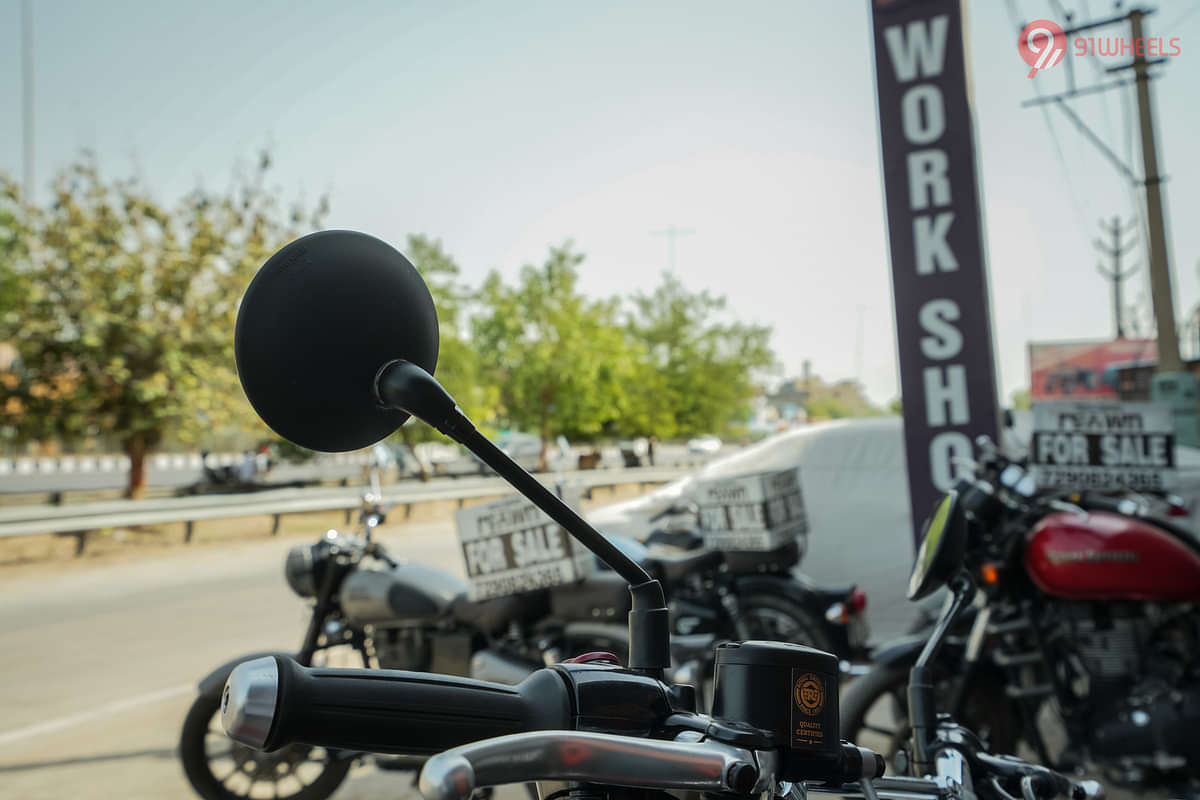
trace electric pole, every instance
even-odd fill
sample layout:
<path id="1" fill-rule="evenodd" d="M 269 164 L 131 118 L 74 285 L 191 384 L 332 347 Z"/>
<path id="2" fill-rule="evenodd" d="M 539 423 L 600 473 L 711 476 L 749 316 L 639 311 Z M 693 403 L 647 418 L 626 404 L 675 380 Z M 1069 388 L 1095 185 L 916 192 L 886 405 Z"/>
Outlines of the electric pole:
<path id="1" fill-rule="evenodd" d="M 1075 88 L 1072 78 L 1069 91 L 1063 94 L 1026 101 L 1024 106 L 1054 103 L 1071 121 L 1135 187 L 1144 189 L 1146 210 L 1146 241 L 1152 304 L 1157 332 L 1158 357 L 1151 388 L 1152 400 L 1171 406 L 1178 445 L 1200 445 L 1200 387 L 1195 376 L 1186 370 L 1180 355 L 1166 237 L 1160 175 L 1149 84 L 1151 66 L 1164 62 L 1163 58 L 1148 60 L 1145 55 L 1148 47 L 1142 22 L 1149 12 L 1143 9 L 1133 9 L 1125 14 L 1070 27 L 1063 31 L 1068 40 L 1077 33 L 1127 21 L 1130 26 L 1130 42 L 1135 57 L 1129 64 L 1105 70 L 1114 73 L 1132 70 L 1138 105 L 1139 127 L 1142 149 L 1142 180 L 1138 180 L 1131 169 L 1098 138 L 1064 101 L 1078 96 L 1125 86 L 1128 80 L 1080 89 Z"/>
<path id="2" fill-rule="evenodd" d="M 1100 225 L 1111 238 L 1111 246 L 1098 238 L 1095 242 L 1095 247 L 1111 259 L 1112 267 L 1106 270 L 1101 264 L 1097 266 L 1098 272 L 1113 283 L 1113 306 L 1117 339 L 1126 339 L 1123 318 L 1124 312 L 1122 282 L 1137 272 L 1138 266 L 1132 266 L 1122 272 L 1122 257 L 1134 246 L 1132 241 L 1123 246 L 1122 242 L 1125 232 L 1118 216 L 1114 216 L 1108 226 L 1101 220 Z"/>
<path id="3" fill-rule="evenodd" d="M 1149 86 L 1151 62 L 1145 58 L 1145 48 L 1135 49 L 1134 61 L 1124 69 L 1133 69 L 1137 93 L 1149 240 L 1148 244 L 1149 268 L 1153 306 L 1157 325 L 1159 355 L 1156 373 L 1179 373 L 1185 369 L 1180 356 L 1167 249 L 1158 164 Z M 1142 22 L 1146 12 L 1136 8 L 1129 13 L 1131 37 L 1135 42 L 1144 41 Z"/>
<path id="4" fill-rule="evenodd" d="M 675 272 L 676 260 L 676 239 L 680 236 L 690 235 L 696 232 L 692 229 L 684 229 L 678 228 L 673 225 L 664 230 L 656 231 L 652 231 L 651 235 L 666 237 L 668 246 L 668 256 L 669 270 L 672 274 Z"/>

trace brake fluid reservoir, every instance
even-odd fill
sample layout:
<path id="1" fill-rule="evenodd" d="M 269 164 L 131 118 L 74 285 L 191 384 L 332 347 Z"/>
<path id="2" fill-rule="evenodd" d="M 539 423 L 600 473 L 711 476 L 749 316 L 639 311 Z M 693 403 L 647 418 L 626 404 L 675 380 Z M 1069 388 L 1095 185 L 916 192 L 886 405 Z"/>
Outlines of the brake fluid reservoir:
<path id="1" fill-rule="evenodd" d="M 837 657 L 829 653 L 800 645 L 765 641 L 723 643 L 716 650 L 713 718 L 734 722 L 743 722 L 773 733 L 777 746 L 797 756 L 796 760 L 837 758 L 839 750 L 839 663 Z"/>

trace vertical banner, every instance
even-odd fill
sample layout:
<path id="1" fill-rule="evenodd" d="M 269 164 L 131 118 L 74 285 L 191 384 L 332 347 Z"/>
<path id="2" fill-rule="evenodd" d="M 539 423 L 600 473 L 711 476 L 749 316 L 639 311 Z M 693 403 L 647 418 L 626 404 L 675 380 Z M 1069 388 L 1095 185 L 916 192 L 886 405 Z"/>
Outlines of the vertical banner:
<path id="1" fill-rule="evenodd" d="M 984 434 L 997 439 L 998 408 L 971 111 L 967 91 L 960 0 L 872 0 L 873 28 L 883 174 L 891 260 L 910 498 L 915 536 L 940 493 L 952 487 L 963 470 L 954 459 L 973 457 L 973 439 Z"/>

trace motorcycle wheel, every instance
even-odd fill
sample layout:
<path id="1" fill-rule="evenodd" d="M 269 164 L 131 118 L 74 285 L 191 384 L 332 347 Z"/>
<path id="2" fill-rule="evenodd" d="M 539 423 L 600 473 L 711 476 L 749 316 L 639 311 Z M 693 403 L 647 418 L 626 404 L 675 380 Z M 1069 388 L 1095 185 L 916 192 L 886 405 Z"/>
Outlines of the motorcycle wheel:
<path id="1" fill-rule="evenodd" d="M 754 594 L 739 599 L 741 620 L 748 638 L 770 641 L 778 641 L 804 645 L 829 652 L 832 646 L 819 621 L 800 605 L 784 597 L 762 594 Z"/>
<path id="2" fill-rule="evenodd" d="M 869 673 L 854 680 L 840 698 L 840 734 L 843 738 L 874 750 L 884 756 L 891 774 L 896 774 L 895 755 L 900 749 L 908 747 L 911 731 L 907 709 L 908 664 L 876 665 Z M 1004 698 L 1001 683 L 981 678 L 968 685 L 961 723 L 984 738 L 990 752 L 1015 753 L 1021 738 L 1019 716 Z M 941 695 L 942 679 L 935 678 Z"/>
<path id="3" fill-rule="evenodd" d="M 281 800 L 325 800 L 340 786 L 352 764 L 352 759 L 336 757 L 327 750 L 303 745 L 290 745 L 272 753 L 264 753 L 228 739 L 219 723 L 219 698 L 200 696 L 192 705 L 185 719 L 180 741 L 180 756 L 185 774 L 195 791 L 206 800 L 242 800 L 253 797 L 272 797 Z"/>

